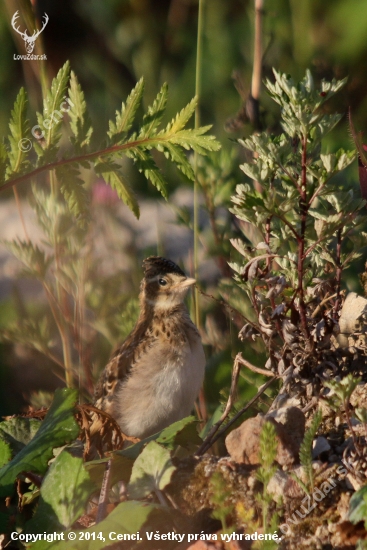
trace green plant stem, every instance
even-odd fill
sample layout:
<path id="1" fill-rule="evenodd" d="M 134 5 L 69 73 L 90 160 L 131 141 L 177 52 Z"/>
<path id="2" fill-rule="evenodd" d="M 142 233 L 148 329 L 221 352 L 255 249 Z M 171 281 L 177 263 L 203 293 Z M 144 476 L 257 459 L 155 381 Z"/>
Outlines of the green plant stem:
<path id="1" fill-rule="evenodd" d="M 45 291 L 46 295 L 51 311 L 59 332 L 61 340 L 63 340 L 64 326 L 63 328 L 64 321 L 62 317 L 62 313 L 60 310 L 60 305 L 45 281 L 43 281 L 43 287 Z M 58 360 L 57 359 L 56 363 L 63 367 L 66 372 L 65 364 Z M 64 359 L 65 361 L 65 356 Z"/>
<path id="2" fill-rule="evenodd" d="M 65 371 L 65 378 L 67 387 L 72 388 L 74 387 L 70 340 L 69 336 L 68 323 L 70 319 L 68 303 L 68 295 L 56 276 L 55 281 L 57 297 L 57 301 L 62 318 L 58 326 L 62 346 Z M 57 201 L 58 189 L 55 171 L 54 170 L 50 172 L 50 187 L 53 200 Z M 58 241 L 54 241 L 55 258 L 56 270 L 61 272 L 61 265 L 60 250 Z M 54 223 L 57 224 L 57 217 L 55 217 Z M 57 233 L 56 228 L 54 233 Z"/>
<path id="3" fill-rule="evenodd" d="M 204 19 L 203 15 L 204 9 L 204 0 L 199 0 L 198 23 L 196 61 L 195 88 L 195 95 L 197 98 L 197 102 L 195 110 L 195 129 L 200 128 L 200 108 L 201 86 L 201 74 L 202 52 L 203 30 Z M 197 177 L 198 165 L 198 154 L 195 150 L 194 157 L 194 171 L 195 175 L 194 184 L 194 218 L 193 222 L 194 228 L 194 277 L 197 278 L 198 274 L 198 253 L 199 231 L 199 211 L 198 196 L 199 186 Z M 199 301 L 199 295 L 198 290 L 195 286 L 194 294 L 195 298 L 195 322 L 198 327 L 200 326 Z"/>
<path id="4" fill-rule="evenodd" d="M 73 375 L 71 357 L 70 344 L 67 335 L 67 329 L 66 324 L 61 307 L 60 299 L 57 300 L 45 281 L 43 281 L 43 287 L 45 291 L 52 314 L 59 332 L 62 345 L 64 364 L 59 361 L 54 361 L 63 367 L 65 372 L 65 379 L 67 387 L 72 388 L 74 384 L 73 381 Z"/>

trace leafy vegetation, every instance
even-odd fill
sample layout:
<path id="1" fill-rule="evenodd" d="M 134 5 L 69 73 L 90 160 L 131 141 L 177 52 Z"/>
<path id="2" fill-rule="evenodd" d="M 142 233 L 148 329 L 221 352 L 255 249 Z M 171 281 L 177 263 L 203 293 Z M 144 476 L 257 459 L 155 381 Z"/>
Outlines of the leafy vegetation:
<path id="1" fill-rule="evenodd" d="M 3 190 L 43 174 L 49 176 L 44 186 L 32 184 L 32 203 L 45 239 L 41 247 L 30 238 L 6 243 L 10 250 L 24 265 L 26 274 L 40 282 L 48 302 L 48 310 L 30 318 L 24 316 L 3 331 L 7 339 L 35 347 L 51 360 L 69 387 L 57 392 L 45 419 L 17 418 L 0 423 L 0 491 L 2 498 L 0 521 L 5 531 L 25 534 L 81 531 L 84 537 L 76 541 L 39 539 L 32 548 L 105 548 L 109 531 L 129 535 L 166 525 L 184 530 L 187 518 L 174 499 L 187 506 L 183 493 L 192 489 L 191 476 L 204 461 L 197 447 L 208 444 L 197 435 L 198 421 L 190 416 L 145 440 L 85 464 L 83 453 L 83 434 L 88 434 L 88 425 L 76 413 L 76 383 L 87 396 L 93 376 L 85 352 L 95 341 L 96 333 L 108 335 L 112 322 L 106 303 L 116 296 L 111 279 L 91 277 L 93 267 L 88 220 L 88 192 L 80 173 L 91 166 L 116 192 L 137 217 L 140 205 L 124 178 L 120 155 L 127 155 L 165 198 L 168 186 L 156 164 L 152 150 L 163 153 L 188 179 L 194 179 L 194 171 L 185 153 L 190 149 L 201 154 L 220 149 L 216 139 L 206 134 L 210 127 L 185 129 L 195 107 L 194 99 L 160 130 L 167 100 L 167 86 L 163 86 L 138 125 L 136 120 L 143 93 L 143 80 L 139 81 L 109 125 L 106 144 L 97 149 L 92 143 L 92 129 L 81 87 L 66 63 L 56 76 L 44 98 L 43 112 L 37 115 L 39 133 L 33 144 L 36 157 L 19 147 L 19 141 L 31 139 L 25 90 L 19 93 L 11 117 L 9 139 L 2 148 Z M 361 210 L 365 202 L 343 187 L 336 177 L 355 159 L 355 152 L 322 153 L 322 141 L 341 118 L 325 111 L 322 105 L 342 88 L 345 81 L 324 82 L 317 89 L 309 71 L 298 85 L 287 75 L 274 71 L 275 82 L 266 81 L 271 96 L 281 107 L 283 134 L 258 133 L 240 142 L 254 156 L 240 167 L 255 184 L 238 184 L 231 210 L 244 236 L 231 241 L 239 256 L 232 264 L 236 283 L 223 282 L 243 303 L 230 303 L 239 319 L 247 318 L 239 337 L 258 347 L 268 358 L 264 370 L 244 360 L 236 362 L 227 407 L 218 421 L 202 422 L 201 434 L 213 434 L 228 417 L 242 365 L 265 375 L 283 382 L 278 398 L 292 397 L 312 412 L 317 398 L 328 399 L 329 406 L 343 407 L 358 457 L 362 460 L 361 437 L 354 434 L 349 411 L 350 400 L 362 377 L 365 358 L 363 345 L 345 353 L 336 345 L 334 336 L 343 302 L 342 277 L 345 270 L 358 255 L 364 238 Z M 223 472 L 216 471 L 209 481 L 202 472 L 197 493 L 211 509 L 207 517 L 220 522 L 223 535 L 236 532 L 276 530 L 280 514 L 288 519 L 286 508 L 275 511 L 268 485 L 276 472 L 277 441 L 273 424 L 266 422 L 261 434 L 259 460 L 248 492 L 254 503 L 254 513 L 246 513 L 227 487 Z M 228 275 L 226 231 L 220 232 L 217 215 L 223 197 L 227 201 L 232 184 L 231 156 L 224 153 L 198 166 L 198 180 L 203 188 L 218 265 L 223 275 Z M 299 457 L 313 491 L 312 443 L 322 417 L 317 412 L 300 447 Z M 96 507 L 92 503 L 99 492 L 107 463 L 110 467 L 110 487 L 106 493 L 113 504 L 107 516 L 95 524 Z M 68 145 L 63 140 L 63 122 L 54 115 L 68 94 Z M 364 515 L 364 492 L 356 495 L 352 521 Z M 183 474 L 182 493 L 173 496 L 171 489 Z M 195 519 L 205 506 L 189 500 Z M 128 301 L 128 318 L 136 309 L 136 302 Z M 244 475 L 239 464 L 232 466 L 239 480 Z M 365 424 L 364 407 L 358 407 L 358 415 Z M 244 407 L 227 425 L 226 429 L 248 408 Z M 91 320 L 90 311 L 95 312 L 99 325 Z M 52 334 L 57 329 L 59 348 Z M 208 458 L 221 467 L 216 456 Z M 225 166 L 220 183 L 216 180 Z M 336 374 L 341 380 L 329 381 Z"/>
<path id="2" fill-rule="evenodd" d="M 137 127 L 136 117 L 142 100 L 144 86 L 143 79 L 139 81 L 109 125 L 107 142 L 99 150 L 91 145 L 92 128 L 83 93 L 75 75 L 66 63 L 58 73 L 45 97 L 43 113 L 37 113 L 38 126 L 32 129 L 39 139 L 32 138 L 27 113 L 27 98 L 24 89 L 19 92 L 12 115 L 7 153 L 8 161 L 0 187 L 0 191 L 44 173 L 49 174 L 50 190 L 32 185 L 33 196 L 31 200 L 40 228 L 43 232 L 46 248 L 41 248 L 29 238 L 4 243 L 25 268 L 24 275 L 40 281 L 50 308 L 32 319 L 25 319 L 21 311 L 18 319 L 3 332 L 4 337 L 36 349 L 48 357 L 56 366 L 58 376 L 64 376 L 68 387 L 90 380 L 92 375 L 86 351 L 98 334 L 108 335 L 108 311 L 101 315 L 101 308 L 107 305 L 109 300 L 116 305 L 116 275 L 114 281 L 96 277 L 96 269 L 90 228 L 88 224 L 89 193 L 79 171 L 92 167 L 116 192 L 119 198 L 139 217 L 139 206 L 136 196 L 124 178 L 124 169 L 120 162 L 122 155 L 128 156 L 166 199 L 167 185 L 163 175 L 156 165 L 152 155 L 153 148 L 162 153 L 189 179 L 194 180 L 194 171 L 185 152 L 192 149 L 201 154 L 219 149 L 219 144 L 211 135 L 205 135 L 210 126 L 187 130 L 186 125 L 194 112 L 196 98 L 184 108 L 161 130 L 160 125 L 166 107 L 168 90 L 165 84 Z M 70 137 L 69 148 L 65 149 L 60 140 L 64 113 L 67 112 Z M 85 339 L 86 328 L 83 323 L 86 307 L 95 312 L 99 323 L 88 327 L 89 339 Z M 22 145 L 32 143 L 38 158 L 32 158 Z M 73 355 L 73 346 L 78 351 L 77 362 L 84 368 L 84 375 L 80 373 Z M 54 349 L 59 340 L 62 348 L 61 358 Z M 55 326 L 58 334 L 57 341 L 50 328 Z"/>
<path id="3" fill-rule="evenodd" d="M 318 410 L 313 418 L 310 426 L 306 433 L 303 441 L 300 448 L 300 462 L 304 469 L 307 479 L 308 485 L 308 489 L 312 494 L 314 487 L 314 475 L 312 463 L 312 444 L 318 429 L 322 420 L 322 414 L 320 410 Z"/>
<path id="4" fill-rule="evenodd" d="M 236 280 L 246 294 L 252 313 L 240 334 L 243 339 L 261 337 L 268 354 L 267 369 L 297 385 L 317 384 L 319 379 L 326 379 L 330 376 L 323 348 L 334 329 L 342 304 L 342 274 L 354 259 L 358 258 L 364 244 L 363 217 L 358 215 L 365 201 L 354 196 L 353 190 L 345 188 L 334 178 L 354 160 L 355 152 L 341 150 L 327 154 L 322 153 L 322 140 L 334 127 L 340 119 L 339 115 L 327 114 L 321 106 L 342 88 L 346 81 L 322 82 L 320 88 L 316 88 L 310 72 L 298 85 L 288 76 L 274 71 L 275 82 L 266 81 L 270 96 L 281 106 L 283 134 L 278 135 L 256 134 L 242 142 L 243 147 L 257 154 L 253 162 L 242 164 L 241 169 L 258 185 L 241 184 L 237 186 L 231 211 L 244 223 L 242 227 L 250 247 L 237 238 L 231 241 L 244 263 L 232 262 Z M 336 370 L 343 371 L 344 365 L 335 356 L 333 360 Z M 248 226 L 257 230 L 249 233 Z"/>

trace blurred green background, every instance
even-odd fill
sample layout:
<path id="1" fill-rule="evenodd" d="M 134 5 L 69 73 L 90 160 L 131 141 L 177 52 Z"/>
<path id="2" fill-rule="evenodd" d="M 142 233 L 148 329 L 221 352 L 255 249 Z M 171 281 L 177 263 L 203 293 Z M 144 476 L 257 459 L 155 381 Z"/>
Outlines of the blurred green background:
<path id="1" fill-rule="evenodd" d="M 39 22 L 45 12 L 50 19 L 40 38 L 47 56 L 47 73 L 50 80 L 68 58 L 80 81 L 95 129 L 94 138 L 97 147 L 104 138 L 108 122 L 140 77 L 145 79 L 145 107 L 153 100 L 163 82 L 168 82 L 170 91 L 167 116 L 171 117 L 194 96 L 198 9 L 198 0 L 65 0 L 58 2 L 47 0 L 31 0 Z M 363 0 L 333 0 L 327 3 L 316 0 L 264 0 L 263 27 L 263 77 L 271 78 L 271 67 L 291 74 L 296 80 L 303 77 L 306 68 L 310 68 L 316 80 L 348 77 L 348 84 L 329 108 L 346 114 L 325 145 L 326 149 L 353 148 L 348 128 L 346 112 L 351 108 L 356 129 L 363 131 L 367 125 L 367 3 Z M 204 7 L 204 27 L 202 67 L 201 124 L 213 124 L 212 132 L 221 141 L 223 149 L 237 152 L 238 159 L 233 162 L 232 186 L 245 178 L 238 168 L 244 153 L 235 142 L 237 138 L 248 135 L 253 129 L 249 122 L 230 132 L 228 121 L 236 115 L 251 88 L 255 12 L 253 0 L 206 0 Z M 24 54 L 24 43 L 11 27 L 12 16 L 18 9 L 20 13 L 19 25 L 24 29 L 23 16 L 30 1 L 3 0 L 0 9 L 0 34 L 1 44 L 0 69 L 0 133 L 7 136 L 10 112 L 19 88 L 26 85 L 30 98 L 29 113 L 31 125 L 35 124 L 37 110 L 41 110 L 41 93 L 38 62 L 14 60 L 14 54 Z M 0 414 L 14 413 L 27 402 L 27 391 L 18 386 L 13 391 L 14 376 L 5 365 L 0 371 Z M 240 347 L 236 340 L 236 331 L 227 319 L 223 329 L 232 331 L 228 348 L 210 356 L 208 364 L 226 364 L 226 372 L 214 370 L 211 379 L 217 391 L 207 388 L 211 399 L 215 400 L 220 387 L 229 380 L 229 367 L 234 347 Z M 262 90 L 260 101 L 261 122 L 264 128 L 277 128 L 278 108 Z M 131 174 L 131 184 L 141 197 L 157 197 L 157 192 L 135 172 Z M 174 171 L 168 170 L 169 192 L 173 192 L 182 186 L 192 186 Z M 356 163 L 345 174 L 345 185 L 359 187 Z M 357 272 L 363 269 L 362 259 L 346 281 L 350 289 L 359 289 Z M 8 343 L 0 349 L 0 363 L 7 365 L 12 361 Z M 12 315 L 10 302 L 5 298 L 2 302 L 2 319 Z M 242 84 L 242 98 L 236 89 L 232 76 L 236 70 Z M 134 282 L 127 286 L 127 291 L 136 293 L 141 272 L 137 271 Z M 57 381 L 50 380 L 41 389 L 52 389 Z M 0 201 L 13 198 L 9 191 L 0 197 Z M 27 185 L 18 190 L 24 197 L 27 193 Z M 22 378 L 22 372 L 18 368 L 16 378 Z"/>

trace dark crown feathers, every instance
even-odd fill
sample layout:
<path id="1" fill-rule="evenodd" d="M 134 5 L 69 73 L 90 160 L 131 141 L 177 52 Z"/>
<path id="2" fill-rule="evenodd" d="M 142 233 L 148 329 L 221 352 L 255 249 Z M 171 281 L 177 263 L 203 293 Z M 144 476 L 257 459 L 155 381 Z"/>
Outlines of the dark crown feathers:
<path id="1" fill-rule="evenodd" d="M 179 266 L 172 261 L 161 257 L 151 256 L 143 261 L 143 266 L 145 277 L 151 278 L 157 275 L 162 274 L 175 273 L 186 277 L 185 273 L 181 269 Z"/>

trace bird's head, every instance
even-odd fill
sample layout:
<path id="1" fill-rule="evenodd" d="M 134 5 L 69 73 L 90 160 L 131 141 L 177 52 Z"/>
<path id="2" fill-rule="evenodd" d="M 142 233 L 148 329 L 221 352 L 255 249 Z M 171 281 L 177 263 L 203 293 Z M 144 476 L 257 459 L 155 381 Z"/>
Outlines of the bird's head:
<path id="1" fill-rule="evenodd" d="M 156 257 L 152 256 L 143 261 L 144 275 L 141 286 L 141 298 L 145 305 L 152 307 L 156 310 L 170 310 L 183 302 L 188 290 L 196 281 L 192 278 L 188 278 L 182 270 L 173 261 L 160 257 Z"/>

